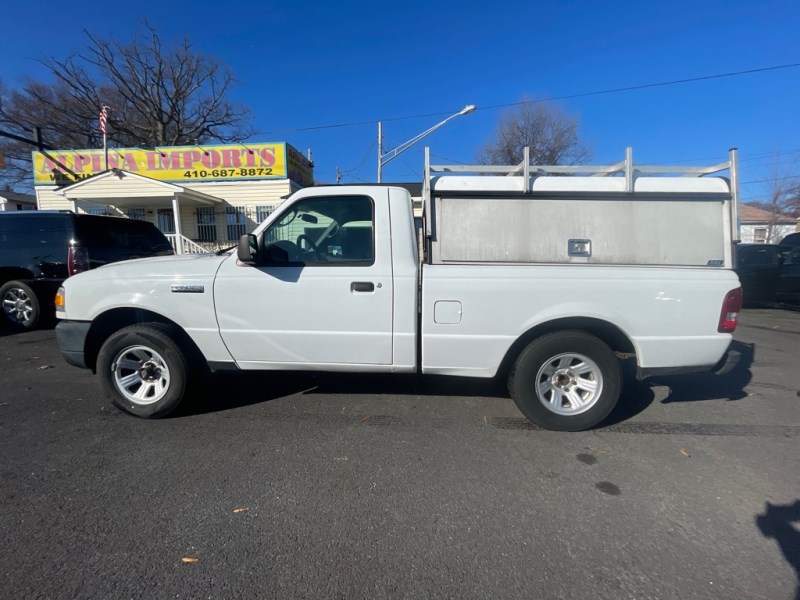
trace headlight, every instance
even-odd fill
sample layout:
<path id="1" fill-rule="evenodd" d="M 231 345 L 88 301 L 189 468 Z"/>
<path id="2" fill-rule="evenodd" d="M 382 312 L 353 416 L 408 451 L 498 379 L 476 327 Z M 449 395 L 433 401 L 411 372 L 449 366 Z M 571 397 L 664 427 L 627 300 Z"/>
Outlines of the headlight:
<path id="1" fill-rule="evenodd" d="M 54 300 L 56 312 L 65 312 L 65 287 L 60 287 L 57 292 L 55 296 L 55 302 Z"/>

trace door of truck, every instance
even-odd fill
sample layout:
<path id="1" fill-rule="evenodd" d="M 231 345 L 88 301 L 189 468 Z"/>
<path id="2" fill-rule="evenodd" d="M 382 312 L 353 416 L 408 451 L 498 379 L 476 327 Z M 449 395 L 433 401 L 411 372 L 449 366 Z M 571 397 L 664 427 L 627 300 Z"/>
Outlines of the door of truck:
<path id="1" fill-rule="evenodd" d="M 318 365 L 392 365 L 392 304 L 393 290 L 388 197 L 333 195 L 300 198 L 281 211 L 259 237 L 260 265 L 242 264 L 235 254 L 221 266 L 215 282 L 214 291 L 220 335 L 240 368 L 299 367 Z"/>

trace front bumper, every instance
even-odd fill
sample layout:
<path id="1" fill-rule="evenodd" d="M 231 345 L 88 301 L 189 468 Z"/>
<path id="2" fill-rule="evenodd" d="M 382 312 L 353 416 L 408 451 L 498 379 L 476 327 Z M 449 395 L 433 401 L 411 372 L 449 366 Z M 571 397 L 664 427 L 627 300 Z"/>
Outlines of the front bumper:
<path id="1" fill-rule="evenodd" d="M 92 322 L 62 320 L 56 326 L 55 330 L 57 342 L 63 357 L 67 363 L 73 366 L 84 369 L 88 369 L 85 360 L 85 343 Z"/>

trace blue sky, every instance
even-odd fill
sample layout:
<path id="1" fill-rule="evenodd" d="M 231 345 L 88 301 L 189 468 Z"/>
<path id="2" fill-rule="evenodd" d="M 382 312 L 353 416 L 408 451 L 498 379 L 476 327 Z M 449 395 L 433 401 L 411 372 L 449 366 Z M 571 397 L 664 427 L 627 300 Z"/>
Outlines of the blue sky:
<path id="1" fill-rule="evenodd" d="M 384 120 L 384 148 L 393 148 L 468 104 L 477 104 L 477 112 L 453 120 L 385 167 L 384 181 L 420 181 L 422 170 L 422 148 L 429 144 L 437 162 L 473 162 L 479 147 L 490 140 L 504 106 L 527 97 L 550 98 L 800 62 L 800 3 L 796 0 L 675 2 L 421 2 L 243 2 L 239 0 L 147 3 L 44 2 L 5 2 L 0 17 L 0 77 L 8 88 L 18 85 L 23 77 L 47 78 L 46 72 L 35 60 L 45 54 L 61 57 L 85 47 L 84 28 L 99 36 L 129 40 L 142 18 L 148 18 L 166 41 L 188 36 L 197 50 L 228 63 L 238 80 L 233 98 L 251 107 L 259 133 L 252 141 L 286 141 L 301 150 L 312 149 L 317 180 L 333 183 L 337 167 L 344 172 L 342 183 L 376 181 L 377 120 Z M 726 159 L 728 147 L 739 146 L 743 183 L 771 178 L 776 164 L 783 175 L 800 174 L 800 67 L 746 75 L 556 101 L 560 109 L 579 119 L 581 135 L 598 165 L 623 159 L 625 146 L 632 146 L 637 163 L 693 162 L 709 164 Z M 745 199 L 757 199 L 765 193 L 764 183 L 744 183 L 742 190 Z M 341 127 L 308 128 L 351 123 L 364 123 Z"/>

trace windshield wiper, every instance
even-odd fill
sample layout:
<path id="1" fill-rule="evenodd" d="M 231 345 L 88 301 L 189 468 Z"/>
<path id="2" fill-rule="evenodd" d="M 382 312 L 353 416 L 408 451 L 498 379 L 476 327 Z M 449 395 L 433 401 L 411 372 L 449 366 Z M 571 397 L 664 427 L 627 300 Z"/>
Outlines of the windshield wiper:
<path id="1" fill-rule="evenodd" d="M 215 255 L 219 256 L 233 249 L 238 247 L 238 243 L 237 245 L 231 246 L 230 247 L 221 249 L 215 252 Z"/>

